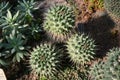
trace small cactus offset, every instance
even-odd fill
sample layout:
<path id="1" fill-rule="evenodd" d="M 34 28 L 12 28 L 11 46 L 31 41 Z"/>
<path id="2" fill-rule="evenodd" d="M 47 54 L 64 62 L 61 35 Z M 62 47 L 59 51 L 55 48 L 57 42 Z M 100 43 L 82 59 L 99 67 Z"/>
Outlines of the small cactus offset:
<path id="1" fill-rule="evenodd" d="M 65 40 L 69 37 L 69 32 L 70 34 L 72 29 L 73 29 L 75 22 L 75 17 L 74 12 L 71 7 L 66 6 L 62 5 L 55 5 L 49 9 L 45 15 L 46 15 L 45 21 L 43 25 L 45 31 L 49 33 L 47 34 L 51 34 L 48 36 L 52 36 L 49 38 L 51 38 L 56 41 L 60 41 L 61 42 Z"/>
<path id="2" fill-rule="evenodd" d="M 102 61 L 99 65 L 99 62 L 98 64 L 94 64 L 93 69 L 92 67 L 90 73 L 91 75 L 93 80 L 120 80 L 120 74 L 119 76 L 120 72 L 120 48 L 114 48 L 112 49 L 108 52 L 107 59 L 104 63 Z"/>
<path id="3" fill-rule="evenodd" d="M 55 47 L 50 45 L 51 44 L 45 44 L 38 46 L 32 50 L 34 51 L 31 52 L 30 59 L 30 65 L 33 70 L 33 72 L 34 70 L 36 74 L 40 76 L 40 78 L 44 77 L 49 78 L 55 77 L 54 76 L 60 66 L 59 64 L 60 62 L 59 57 L 60 59 L 60 54 L 58 54 L 59 52 L 59 50 L 56 51 Z"/>
<path id="4" fill-rule="evenodd" d="M 120 0 L 104 0 L 105 7 L 108 12 L 113 16 L 118 18 L 119 17 L 120 19 Z"/>
<path id="5" fill-rule="evenodd" d="M 75 62 L 73 63 L 82 64 L 80 65 L 84 64 L 83 65 L 90 61 L 92 58 L 93 60 L 93 55 L 96 53 L 94 53 L 96 45 L 95 44 L 93 39 L 92 39 L 88 36 L 84 34 L 79 34 L 81 35 L 75 34 L 74 36 L 70 38 L 67 42 L 67 46 L 66 44 L 69 56 L 71 59 L 71 61 Z"/>

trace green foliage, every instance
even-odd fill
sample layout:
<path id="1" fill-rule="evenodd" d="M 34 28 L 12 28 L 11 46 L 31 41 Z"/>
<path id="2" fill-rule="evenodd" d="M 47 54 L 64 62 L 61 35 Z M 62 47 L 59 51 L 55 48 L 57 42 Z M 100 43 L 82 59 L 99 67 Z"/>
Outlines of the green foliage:
<path id="1" fill-rule="evenodd" d="M 91 69 L 89 73 L 93 80 L 105 80 L 102 78 L 105 78 L 105 73 L 104 66 L 104 62 L 98 62 L 94 63 L 90 69 Z"/>
<path id="2" fill-rule="evenodd" d="M 56 50 L 54 46 L 52 46 L 49 44 L 43 44 L 39 46 L 36 46 L 36 49 L 35 47 L 31 53 L 30 58 L 30 65 L 33 70 L 38 75 L 42 78 L 43 77 L 50 78 L 54 76 L 59 69 L 58 67 L 60 67 L 59 63 L 60 61 L 59 57 L 60 58 L 59 50 Z"/>
<path id="3" fill-rule="evenodd" d="M 20 24 L 21 22 L 19 19 L 19 11 L 15 13 L 17 14 L 13 15 L 12 15 L 10 11 L 8 9 L 7 14 L 8 15 L 4 16 L 3 17 L 0 21 L 1 25 L 0 26 L 2 27 L 2 31 L 4 36 L 9 35 L 14 28 L 19 29 L 17 28 L 21 28 Z"/>
<path id="4" fill-rule="evenodd" d="M 115 17 L 119 18 L 118 17 L 120 18 L 120 0 L 104 0 L 105 7 L 108 12 Z"/>
<path id="5" fill-rule="evenodd" d="M 120 74 L 119 76 L 120 72 L 120 48 L 114 48 L 112 49 L 108 52 L 107 59 L 105 62 L 102 62 L 95 64 L 94 65 L 91 69 L 90 73 L 92 77 L 93 80 L 120 80 Z"/>
<path id="6" fill-rule="evenodd" d="M 5 52 L 8 53 L 7 56 L 11 56 L 12 55 L 13 56 L 12 61 L 14 62 L 18 61 L 16 62 L 20 62 L 20 60 L 24 58 L 24 56 L 28 55 L 27 54 L 26 49 L 28 48 L 24 47 L 25 41 L 22 36 L 22 34 L 16 32 L 15 29 L 13 29 L 11 34 L 8 36 L 6 36 L 7 43 L 4 43 L 3 45 L 5 49 Z"/>
<path id="7" fill-rule="evenodd" d="M 0 2 L 0 19 L 3 15 L 4 17 L 4 15 L 10 7 L 8 2 L 2 1 L 4 2 Z"/>
<path id="8" fill-rule="evenodd" d="M 65 40 L 68 36 L 68 32 L 69 34 L 74 27 L 75 21 L 75 17 L 74 12 L 71 7 L 69 7 L 62 5 L 55 5 L 49 9 L 45 15 L 46 16 L 45 19 L 43 26 L 46 32 L 50 33 L 51 37 L 55 40 L 57 41 L 61 41 Z"/>
<path id="9" fill-rule="evenodd" d="M 33 17 L 33 16 L 32 12 L 37 9 L 35 7 L 34 9 L 35 1 L 33 0 L 21 0 L 23 1 L 18 1 L 19 5 L 18 4 L 16 10 L 19 10 L 21 14 L 21 15 L 23 18 L 24 16 L 23 21 L 27 22 L 31 22 L 31 21 Z"/>
<path id="10" fill-rule="evenodd" d="M 83 65 L 90 61 L 92 58 L 93 60 L 93 55 L 96 53 L 94 53 L 96 45 L 95 44 L 93 39 L 92 39 L 88 36 L 84 34 L 79 34 L 81 35 L 76 34 L 70 38 L 67 42 L 67 46 L 66 44 L 69 56 L 71 58 L 71 62 L 72 61 L 75 63 Z"/>

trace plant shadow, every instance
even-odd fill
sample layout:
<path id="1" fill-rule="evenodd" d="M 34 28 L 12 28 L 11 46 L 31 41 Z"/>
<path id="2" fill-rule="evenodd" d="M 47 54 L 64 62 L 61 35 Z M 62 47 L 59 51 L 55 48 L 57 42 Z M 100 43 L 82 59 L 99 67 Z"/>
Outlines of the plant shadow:
<path id="1" fill-rule="evenodd" d="M 94 18 L 94 17 L 87 22 L 82 24 L 80 23 L 78 24 L 78 28 L 81 33 L 81 31 L 85 33 L 86 33 L 91 36 L 92 36 L 92 37 L 95 41 L 97 46 L 96 57 L 102 58 L 103 57 L 107 54 L 105 53 L 109 51 L 109 48 L 110 50 L 113 46 L 114 47 L 118 46 L 118 42 L 117 37 L 118 36 L 117 33 L 116 27 L 114 22 L 107 14 L 96 18 Z"/>

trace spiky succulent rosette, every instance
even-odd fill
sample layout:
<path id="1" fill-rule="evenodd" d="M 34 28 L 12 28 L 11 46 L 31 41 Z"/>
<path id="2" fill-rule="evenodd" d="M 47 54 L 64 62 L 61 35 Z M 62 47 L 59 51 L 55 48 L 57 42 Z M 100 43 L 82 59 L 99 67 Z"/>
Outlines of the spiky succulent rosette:
<path id="1" fill-rule="evenodd" d="M 36 49 L 35 47 L 31 53 L 30 58 L 30 65 L 33 70 L 34 72 L 35 70 L 35 73 L 41 77 L 52 78 L 50 77 L 54 76 L 59 69 L 57 69 L 61 66 L 59 65 L 60 61 L 59 58 L 60 60 L 60 54 L 58 54 L 59 52 L 59 50 L 56 50 L 54 46 L 52 46 L 49 44 L 43 44 L 39 46 L 36 46 Z"/>
<path id="2" fill-rule="evenodd" d="M 107 55 L 105 62 L 102 62 L 94 64 L 95 65 L 91 68 L 90 75 L 92 76 L 92 80 L 120 80 L 120 48 L 114 48 L 110 50 Z"/>
<path id="3" fill-rule="evenodd" d="M 94 53 L 96 45 L 95 44 L 94 40 L 89 37 L 89 36 L 84 34 L 83 32 L 82 34 L 78 35 L 80 34 L 76 34 L 70 38 L 67 42 L 67 46 L 66 44 L 68 52 L 68 53 L 71 60 L 72 61 L 75 63 L 80 64 L 85 64 L 91 60 L 92 58 L 93 60 L 93 55 L 96 53 Z"/>
<path id="4" fill-rule="evenodd" d="M 43 25 L 44 29 L 49 35 L 49 37 L 55 41 L 60 41 L 60 42 L 65 40 L 70 36 L 69 33 L 71 33 L 71 32 L 74 27 L 75 21 L 75 17 L 73 9 L 69 6 L 70 7 L 63 5 L 55 5 L 53 6 L 49 9 L 48 10 L 46 14 L 45 15 L 45 20 Z"/>

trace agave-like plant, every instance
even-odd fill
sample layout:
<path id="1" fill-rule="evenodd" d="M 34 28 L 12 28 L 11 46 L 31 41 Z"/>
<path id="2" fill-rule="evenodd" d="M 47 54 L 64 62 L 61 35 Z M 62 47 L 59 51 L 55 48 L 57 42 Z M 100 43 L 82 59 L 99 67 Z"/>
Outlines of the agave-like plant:
<path id="1" fill-rule="evenodd" d="M 2 28 L 2 30 L 3 34 L 8 35 L 9 35 L 14 28 L 18 29 L 16 28 L 20 27 L 19 24 L 20 24 L 19 15 L 19 10 L 13 17 L 10 11 L 8 9 L 7 14 L 8 15 L 4 16 L 3 17 L 0 21 L 1 25 L 0 25 Z"/>
<path id="2" fill-rule="evenodd" d="M 0 26 L 2 28 L 2 32 L 3 36 L 9 35 L 12 31 L 14 29 L 18 30 L 27 26 L 29 26 L 25 24 L 21 25 L 21 21 L 22 23 L 21 18 L 18 10 L 13 16 L 10 10 L 9 11 L 8 9 L 7 14 L 8 15 L 4 16 L 3 17 L 0 21 L 1 25 Z"/>
<path id="3" fill-rule="evenodd" d="M 0 2 L 0 19 L 2 16 L 6 16 L 3 14 L 6 14 L 7 10 L 10 9 L 9 3 L 4 1 L 2 2 Z"/>
<path id="4" fill-rule="evenodd" d="M 36 74 L 40 76 L 40 78 L 44 77 L 49 78 L 53 78 L 51 77 L 55 76 L 56 72 L 59 70 L 60 64 L 59 65 L 60 61 L 60 57 L 61 57 L 59 53 L 59 50 L 56 50 L 54 46 L 52 46 L 49 44 L 43 44 L 39 46 L 35 46 L 37 47 L 32 49 L 34 50 L 31 52 L 30 59 L 30 65 L 33 70 Z"/>
<path id="5" fill-rule="evenodd" d="M 72 8 L 64 5 L 55 5 L 49 9 L 48 10 L 46 14 L 45 15 L 45 20 L 43 25 L 44 29 L 49 35 L 49 37 L 55 41 L 61 41 L 59 42 L 65 41 L 69 36 L 69 32 L 70 34 L 72 30 L 73 30 L 75 22 L 75 17 L 74 12 Z"/>
<path id="6" fill-rule="evenodd" d="M 25 21 L 30 21 L 31 23 L 31 21 L 33 17 L 33 16 L 32 12 L 38 8 L 36 8 L 34 7 L 35 3 L 35 1 L 33 0 L 21 0 L 23 1 L 18 1 L 19 5 L 17 6 L 16 10 L 20 10 L 21 15 L 23 18 L 24 16 L 23 21 L 27 22 Z"/>
<path id="7" fill-rule="evenodd" d="M 72 61 L 76 64 L 80 64 L 83 65 L 90 61 L 90 60 L 94 58 L 93 55 L 95 54 L 95 50 L 96 46 L 94 40 L 87 35 L 86 36 L 83 32 L 82 34 L 78 35 L 80 34 L 76 34 L 72 36 L 72 37 L 68 39 L 67 43 L 66 47 L 67 46 L 68 53 L 71 60 Z"/>
<path id="8" fill-rule="evenodd" d="M 5 56 L 11 57 L 12 55 L 12 61 L 14 62 L 18 61 L 16 62 L 21 62 L 19 61 L 25 57 L 23 56 L 27 56 L 27 50 L 26 52 L 27 47 L 25 47 L 25 42 L 26 44 L 25 38 L 24 40 L 22 34 L 18 33 L 17 32 L 15 29 L 13 29 L 11 34 L 8 36 L 6 36 L 6 38 L 7 42 L 3 44 L 3 46 L 5 49 L 5 53 L 9 53 Z"/>

